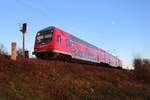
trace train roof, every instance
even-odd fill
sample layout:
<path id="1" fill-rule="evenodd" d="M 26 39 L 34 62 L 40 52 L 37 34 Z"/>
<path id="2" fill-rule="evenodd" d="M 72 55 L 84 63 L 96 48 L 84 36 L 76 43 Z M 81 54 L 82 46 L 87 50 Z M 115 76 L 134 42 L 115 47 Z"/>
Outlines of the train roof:
<path id="1" fill-rule="evenodd" d="M 54 26 L 50 26 L 48 27 L 47 27 L 37 32 L 41 33 L 39 32 L 41 32 L 50 30 L 56 28 Z"/>
<path id="2" fill-rule="evenodd" d="M 81 39 L 80 39 L 77 37 L 69 33 L 65 32 L 66 33 L 70 35 L 72 40 L 76 42 L 82 43 L 88 46 L 89 47 L 97 49 L 99 49 L 99 48 Z M 47 30 L 54 29 L 55 28 L 61 30 L 62 31 L 64 31 L 58 28 L 53 26 L 48 26 L 50 27 L 47 27 L 37 32 L 40 32 L 38 33 L 45 31 L 49 31 Z"/>
<path id="3" fill-rule="evenodd" d="M 97 49 L 101 49 L 100 50 L 105 52 L 106 51 L 102 49 L 87 42 L 69 33 L 62 30 L 61 29 L 54 26 L 50 26 L 48 27 L 43 29 L 38 32 L 45 31 L 56 28 L 57 29 L 58 29 L 70 35 L 72 40 L 74 40 L 76 42 L 82 43 L 88 46 L 89 47 Z"/>

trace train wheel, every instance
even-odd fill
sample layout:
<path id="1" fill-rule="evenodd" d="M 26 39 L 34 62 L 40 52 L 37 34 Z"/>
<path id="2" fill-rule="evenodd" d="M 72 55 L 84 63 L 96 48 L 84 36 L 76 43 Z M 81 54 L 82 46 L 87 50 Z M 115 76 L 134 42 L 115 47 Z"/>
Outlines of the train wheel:
<path id="1" fill-rule="evenodd" d="M 42 59 L 42 56 L 38 54 L 34 55 L 39 59 Z"/>
<path id="2" fill-rule="evenodd" d="M 64 59 L 68 62 L 71 62 L 71 58 L 72 60 L 71 56 L 66 56 L 66 59 Z"/>

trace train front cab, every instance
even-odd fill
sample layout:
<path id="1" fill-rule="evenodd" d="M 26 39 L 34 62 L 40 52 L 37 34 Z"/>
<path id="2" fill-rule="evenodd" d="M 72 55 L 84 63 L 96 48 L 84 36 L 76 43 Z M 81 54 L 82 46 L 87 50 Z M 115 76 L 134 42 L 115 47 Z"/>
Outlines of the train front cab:
<path id="1" fill-rule="evenodd" d="M 33 55 L 34 53 L 37 58 L 46 59 L 44 58 L 51 59 L 56 59 L 58 56 L 63 55 L 70 55 L 68 56 L 72 55 L 70 53 L 71 46 L 70 39 L 69 35 L 62 31 L 54 27 L 50 27 L 46 28 L 38 32 L 35 39 L 35 41 L 34 50 Z"/>
<path id="2" fill-rule="evenodd" d="M 53 54 L 54 53 L 50 52 L 54 50 L 54 34 L 55 32 L 54 27 L 50 27 L 46 28 L 38 32 L 37 33 L 35 39 L 34 51 L 33 54 L 38 58 L 46 58 L 48 56 L 52 56 Z"/>

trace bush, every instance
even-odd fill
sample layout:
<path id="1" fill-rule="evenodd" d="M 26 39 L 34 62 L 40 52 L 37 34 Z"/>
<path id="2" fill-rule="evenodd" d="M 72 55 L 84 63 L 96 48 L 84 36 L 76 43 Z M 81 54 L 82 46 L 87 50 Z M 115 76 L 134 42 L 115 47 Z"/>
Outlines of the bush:
<path id="1" fill-rule="evenodd" d="M 138 58 L 134 59 L 134 73 L 135 79 L 140 80 L 142 80 L 146 82 L 150 83 L 150 60 L 146 59 L 145 59 Z"/>
<path id="2" fill-rule="evenodd" d="M 8 55 L 8 53 L 4 45 L 2 44 L 0 44 L 0 54 L 3 55 Z"/>
<path id="3" fill-rule="evenodd" d="M 18 48 L 16 52 L 17 52 L 17 56 L 23 56 L 23 50 L 20 48 Z"/>

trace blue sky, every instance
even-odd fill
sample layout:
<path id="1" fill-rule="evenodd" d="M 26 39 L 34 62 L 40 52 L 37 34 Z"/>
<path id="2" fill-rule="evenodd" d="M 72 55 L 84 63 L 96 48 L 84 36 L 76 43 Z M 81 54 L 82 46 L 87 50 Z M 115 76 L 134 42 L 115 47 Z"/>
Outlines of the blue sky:
<path id="1" fill-rule="evenodd" d="M 116 55 L 122 59 L 125 67 L 132 65 L 132 60 L 137 54 L 144 58 L 150 58 L 150 44 L 149 46 L 150 40 L 150 27 L 149 29 L 150 23 L 150 0 L 3 0 L 0 4 L 0 43 L 3 43 L 10 53 L 10 45 L 12 41 L 17 42 L 17 47 L 22 47 L 22 35 L 19 31 L 19 25 L 23 22 L 28 23 L 28 31 L 26 35 L 26 48 L 31 52 L 33 51 L 34 41 L 35 35 L 37 31 L 48 26 L 57 26 L 65 31 L 70 33 L 95 45 Z"/>

